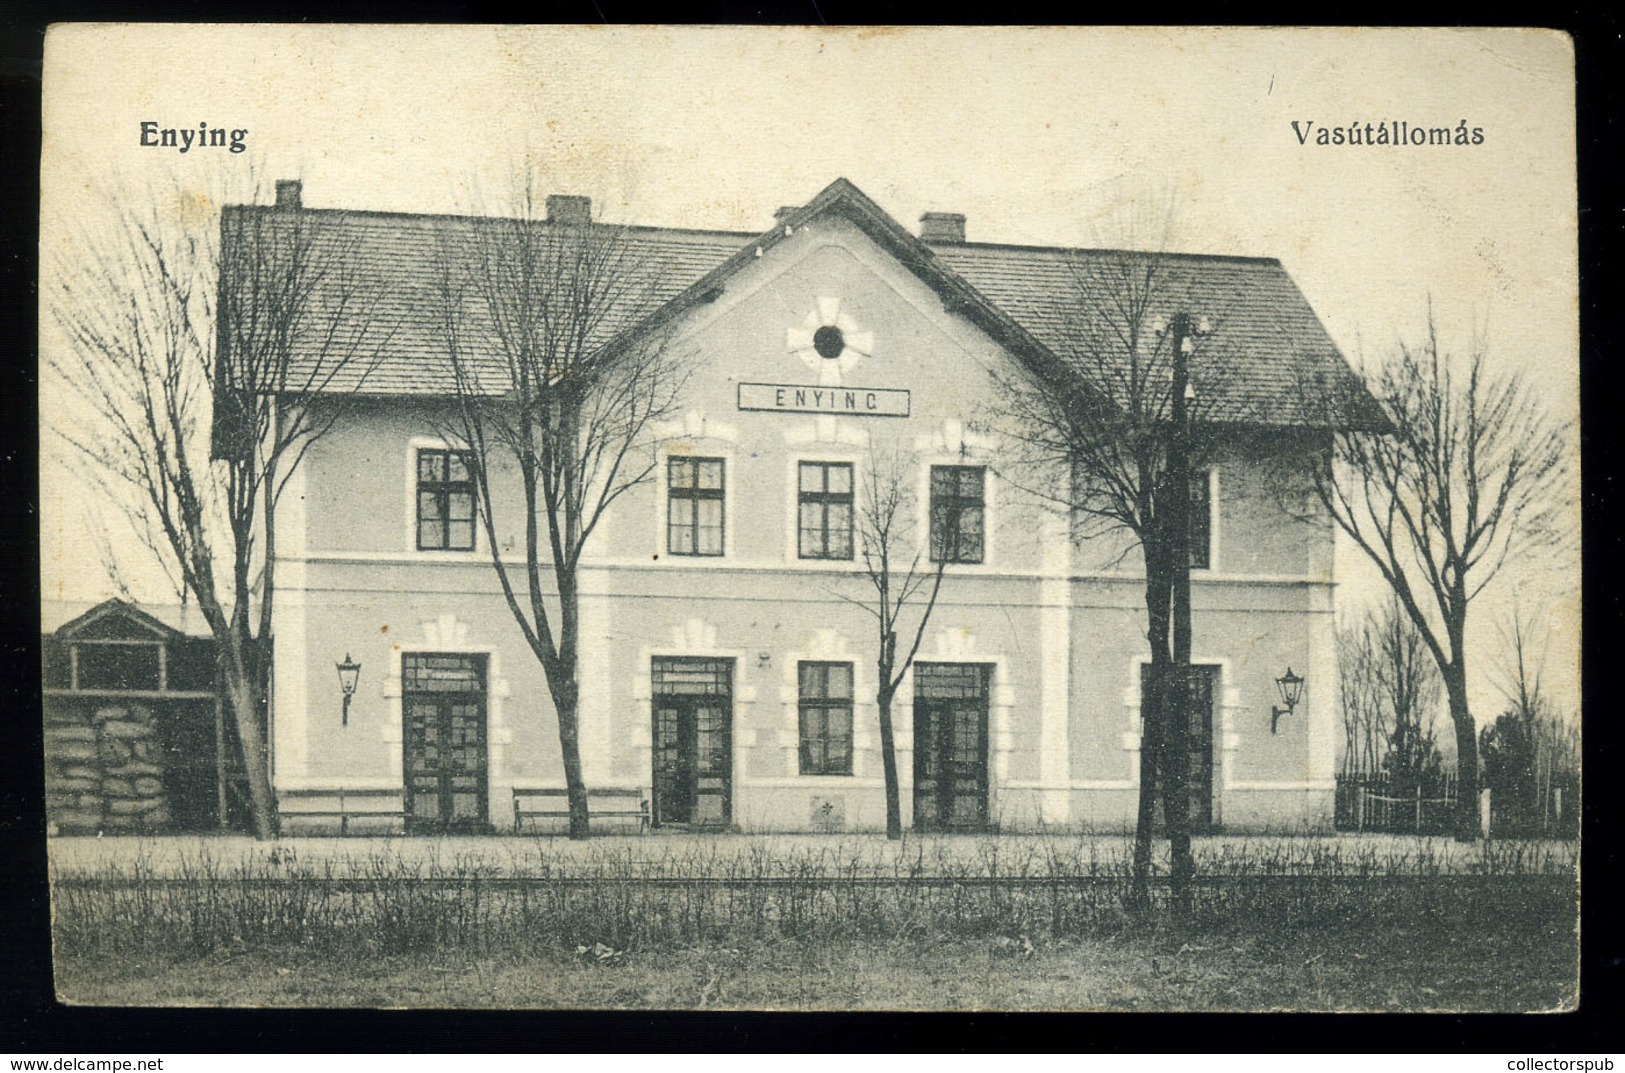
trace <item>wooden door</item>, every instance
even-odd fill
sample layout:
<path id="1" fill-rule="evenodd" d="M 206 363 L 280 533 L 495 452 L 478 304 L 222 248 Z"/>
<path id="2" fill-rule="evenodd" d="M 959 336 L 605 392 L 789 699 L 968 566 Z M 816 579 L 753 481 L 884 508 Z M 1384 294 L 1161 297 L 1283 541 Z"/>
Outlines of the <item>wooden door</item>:
<path id="1" fill-rule="evenodd" d="M 696 786 L 694 753 L 695 749 L 692 714 L 685 698 L 658 698 L 654 707 L 654 825 L 687 824 L 692 820 Z"/>
<path id="2" fill-rule="evenodd" d="M 918 663 L 914 666 L 914 825 L 921 831 L 984 830 L 988 821 L 988 710 L 991 665 Z"/>
<path id="3" fill-rule="evenodd" d="M 653 664 L 653 751 L 654 825 L 659 826 L 725 826 L 731 821 L 731 692 L 732 660 L 683 657 L 658 657 Z"/>
<path id="4" fill-rule="evenodd" d="M 1214 826 L 1214 735 L 1213 726 L 1215 686 L 1219 669 L 1215 666 L 1192 666 L 1189 680 L 1187 782 L 1191 794 L 1190 817 L 1192 833 L 1206 833 Z"/>
<path id="5" fill-rule="evenodd" d="M 1212 665 L 1195 665 L 1190 668 L 1186 714 L 1188 721 L 1186 767 L 1187 788 L 1190 796 L 1189 816 L 1191 832 L 1199 834 L 1211 831 L 1214 826 L 1215 758 L 1214 703 L 1220 667 Z M 1142 711 L 1150 711 L 1150 666 L 1142 667 Z"/>
<path id="6" fill-rule="evenodd" d="M 215 704 L 207 701 L 174 700 L 154 706 L 154 726 L 162 759 L 164 792 L 171 816 L 169 830 L 191 832 L 227 829 L 227 824 L 221 815 L 220 800 L 222 784 L 218 750 L 221 734 L 217 734 Z M 234 749 L 228 758 L 240 765 L 240 750 Z"/>
<path id="7" fill-rule="evenodd" d="M 488 751 L 485 696 L 486 658 L 482 655 L 446 654 L 410 654 L 403 656 L 403 687 L 405 796 L 408 830 L 412 833 L 469 833 L 489 830 L 488 787 Z"/>

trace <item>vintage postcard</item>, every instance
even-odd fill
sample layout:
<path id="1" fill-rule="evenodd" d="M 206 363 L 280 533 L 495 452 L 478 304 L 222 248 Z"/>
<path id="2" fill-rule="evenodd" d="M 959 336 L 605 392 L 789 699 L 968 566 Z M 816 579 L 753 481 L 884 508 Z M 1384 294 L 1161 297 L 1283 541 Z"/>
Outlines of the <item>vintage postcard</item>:
<path id="1" fill-rule="evenodd" d="M 45 41 L 40 284 L 43 712 L 56 986 L 64 1003 L 116 1005 L 726 1009 L 1560 1011 L 1579 1003 L 1579 366 L 1574 48 L 1563 33 L 1533 30 L 484 27 L 57 24 Z"/>

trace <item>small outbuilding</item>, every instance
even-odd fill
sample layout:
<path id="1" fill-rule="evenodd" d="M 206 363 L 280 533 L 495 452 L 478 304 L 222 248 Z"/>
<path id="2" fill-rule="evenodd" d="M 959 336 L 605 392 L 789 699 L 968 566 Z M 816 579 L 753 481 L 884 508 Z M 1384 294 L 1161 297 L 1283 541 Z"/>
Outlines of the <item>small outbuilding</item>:
<path id="1" fill-rule="evenodd" d="M 45 782 L 48 823 L 53 834 L 228 830 L 242 826 L 244 793 L 234 729 L 224 717 L 216 686 L 213 638 L 194 635 L 122 600 L 111 598 L 42 636 Z"/>

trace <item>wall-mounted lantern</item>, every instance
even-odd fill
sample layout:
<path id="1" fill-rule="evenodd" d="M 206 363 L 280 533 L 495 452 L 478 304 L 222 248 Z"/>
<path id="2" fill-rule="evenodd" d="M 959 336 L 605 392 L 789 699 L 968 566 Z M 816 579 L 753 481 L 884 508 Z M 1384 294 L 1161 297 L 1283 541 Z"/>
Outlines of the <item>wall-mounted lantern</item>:
<path id="1" fill-rule="evenodd" d="M 336 664 L 336 668 L 343 696 L 343 707 L 342 724 L 347 727 L 351 700 L 357 689 L 361 667 L 359 663 L 352 660 L 348 651 L 343 661 Z"/>
<path id="2" fill-rule="evenodd" d="M 1271 734 L 1276 734 L 1278 719 L 1284 715 L 1291 715 L 1301 700 L 1303 686 L 1305 681 L 1303 677 L 1295 675 L 1289 666 L 1285 674 L 1275 679 L 1284 707 L 1271 706 Z"/>

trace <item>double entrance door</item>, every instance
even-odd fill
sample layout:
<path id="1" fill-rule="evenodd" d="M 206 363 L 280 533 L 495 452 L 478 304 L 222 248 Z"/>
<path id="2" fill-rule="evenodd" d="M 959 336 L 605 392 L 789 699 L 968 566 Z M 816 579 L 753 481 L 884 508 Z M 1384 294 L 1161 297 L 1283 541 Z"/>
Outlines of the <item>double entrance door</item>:
<path id="1" fill-rule="evenodd" d="M 402 656 L 404 730 L 405 808 L 410 833 L 471 833 L 488 831 L 488 743 L 486 709 L 486 659 L 485 655 L 421 653 Z"/>
<path id="2" fill-rule="evenodd" d="M 920 831 L 972 831 L 986 829 L 988 822 L 988 711 L 992 665 L 982 664 L 915 663 L 914 670 L 914 825 Z"/>
<path id="3" fill-rule="evenodd" d="M 655 826 L 720 827 L 731 821 L 732 746 L 731 742 L 733 660 L 692 657 L 657 657 L 652 663 L 653 729 L 653 822 Z"/>
<path id="4" fill-rule="evenodd" d="M 1189 813 L 1191 831 L 1198 834 L 1213 831 L 1215 824 L 1214 789 L 1215 776 L 1214 699 L 1220 668 L 1213 665 L 1192 665 L 1190 669 L 1186 702 L 1187 736 L 1184 763 L 1190 800 Z M 1152 701 L 1150 693 L 1150 665 L 1142 667 L 1141 712 L 1149 712 Z"/>

